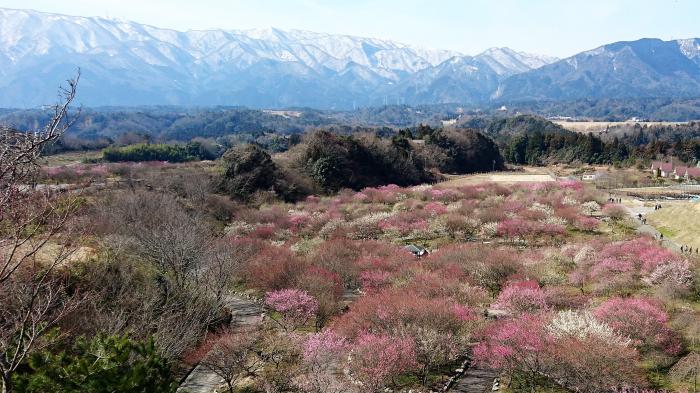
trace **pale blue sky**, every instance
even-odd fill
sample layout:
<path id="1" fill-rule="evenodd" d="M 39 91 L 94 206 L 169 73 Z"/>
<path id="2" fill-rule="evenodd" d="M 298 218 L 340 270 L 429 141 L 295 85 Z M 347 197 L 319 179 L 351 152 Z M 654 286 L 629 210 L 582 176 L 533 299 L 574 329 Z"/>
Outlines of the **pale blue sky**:
<path id="1" fill-rule="evenodd" d="M 216 28 L 236 29 L 276 27 L 384 38 L 424 47 L 456 50 L 468 54 L 475 54 L 489 47 L 507 46 L 517 50 L 563 57 L 610 42 L 648 37 L 667 39 L 700 37 L 700 1 L 696 0 L 502 0 L 347 0 L 341 1 L 301 0 L 104 0 L 0 0 L 0 7 L 18 8 L 85 16 L 110 16 L 180 30 Z"/>

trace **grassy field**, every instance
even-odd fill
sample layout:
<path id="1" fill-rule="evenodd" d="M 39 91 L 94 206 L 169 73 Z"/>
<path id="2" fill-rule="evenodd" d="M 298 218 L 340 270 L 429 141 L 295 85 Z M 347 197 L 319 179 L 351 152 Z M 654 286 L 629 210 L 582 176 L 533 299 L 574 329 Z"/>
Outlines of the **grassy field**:
<path id="1" fill-rule="evenodd" d="M 58 260 L 61 255 L 66 255 L 62 263 L 67 264 L 86 261 L 95 256 L 95 251 L 92 247 L 86 246 L 80 246 L 65 248 L 61 245 L 51 241 L 49 241 L 34 254 L 34 260 L 42 265 L 46 265 Z M 16 255 L 24 255 L 28 253 L 32 250 L 32 245 L 25 244 L 17 249 Z M 4 248 L 6 249 L 0 249 L 0 253 L 6 252 L 10 249 Z"/>
<path id="2" fill-rule="evenodd" d="M 695 248 L 700 247 L 700 203 L 687 201 L 670 201 L 661 203 L 663 206 L 661 210 L 653 211 L 647 215 L 648 223 L 654 226 L 667 237 L 681 245 L 686 245 Z"/>
<path id="3" fill-rule="evenodd" d="M 64 153 L 53 155 L 43 156 L 39 161 L 40 166 L 63 166 L 67 165 L 78 164 L 82 162 L 87 158 L 96 158 L 101 156 L 101 151 L 92 151 L 88 152 L 74 152 Z"/>
<path id="4" fill-rule="evenodd" d="M 617 193 L 620 193 L 628 195 L 632 195 L 641 196 L 647 198 L 652 198 L 654 197 L 659 198 L 667 196 L 668 197 L 680 197 L 688 193 L 686 191 L 667 187 L 650 187 L 628 188 L 621 188 L 613 190 Z"/>

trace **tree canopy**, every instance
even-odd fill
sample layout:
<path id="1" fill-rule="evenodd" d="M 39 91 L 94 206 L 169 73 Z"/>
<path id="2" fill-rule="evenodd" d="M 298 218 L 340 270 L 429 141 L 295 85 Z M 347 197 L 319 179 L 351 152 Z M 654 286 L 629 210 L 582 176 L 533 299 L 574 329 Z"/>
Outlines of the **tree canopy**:
<path id="1" fill-rule="evenodd" d="M 168 361 L 159 355 L 153 341 L 143 343 L 134 341 L 124 336 L 97 336 L 90 340 L 79 339 L 71 350 L 56 354 L 46 351 L 33 354 L 28 361 L 29 371 L 16 376 L 16 388 L 17 392 L 56 393 L 88 392 L 97 393 L 135 392 L 150 393 L 173 393 L 177 387 Z"/>

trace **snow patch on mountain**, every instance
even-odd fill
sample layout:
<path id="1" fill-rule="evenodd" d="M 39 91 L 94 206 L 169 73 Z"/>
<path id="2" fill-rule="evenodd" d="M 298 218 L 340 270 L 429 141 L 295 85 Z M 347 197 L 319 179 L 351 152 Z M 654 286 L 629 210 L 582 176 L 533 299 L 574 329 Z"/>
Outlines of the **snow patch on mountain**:
<path id="1" fill-rule="evenodd" d="M 700 39 L 681 39 L 676 41 L 678 44 L 681 51 L 684 55 L 690 59 L 700 58 Z"/>
<path id="2" fill-rule="evenodd" d="M 545 65 L 559 60 L 554 57 L 533 55 L 528 53 L 515 51 L 509 48 L 504 47 L 502 48 L 491 48 L 474 57 L 485 62 L 500 75 L 511 75 L 539 68 Z"/>
<path id="3" fill-rule="evenodd" d="M 86 105 L 189 104 L 197 105 L 228 104 L 259 106 L 305 105 L 327 107 L 379 104 L 392 95 L 406 102 L 432 103 L 430 96 L 412 97 L 406 85 L 409 80 L 413 92 L 429 90 L 431 86 L 440 86 L 439 101 L 466 102 L 476 98 L 466 94 L 481 94 L 503 78 L 537 68 L 556 60 L 545 56 L 531 55 L 506 48 L 493 48 L 473 57 L 453 51 L 420 48 L 387 40 L 273 28 L 246 30 L 202 30 L 180 31 L 159 28 L 128 21 L 97 17 L 77 17 L 22 10 L 0 8 L 0 86 L 5 94 L 0 99 L 0 106 L 20 106 L 45 104 L 54 98 L 38 91 L 43 81 L 63 81 L 77 67 L 83 68 L 83 81 L 80 98 Z M 463 90 L 450 88 L 462 85 Z"/>

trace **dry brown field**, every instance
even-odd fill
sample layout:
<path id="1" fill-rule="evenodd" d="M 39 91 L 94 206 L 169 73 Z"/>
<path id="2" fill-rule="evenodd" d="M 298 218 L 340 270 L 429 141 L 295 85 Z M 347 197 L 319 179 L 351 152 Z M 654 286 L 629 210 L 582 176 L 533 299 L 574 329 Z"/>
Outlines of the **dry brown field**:
<path id="1" fill-rule="evenodd" d="M 649 126 L 665 126 L 672 125 L 687 124 L 687 122 L 637 122 L 633 121 L 615 122 L 593 121 L 553 121 L 554 123 L 559 125 L 568 130 L 576 132 L 586 133 L 593 132 L 591 133 L 601 132 L 608 128 L 623 126 L 633 126 L 637 124 Z"/>

